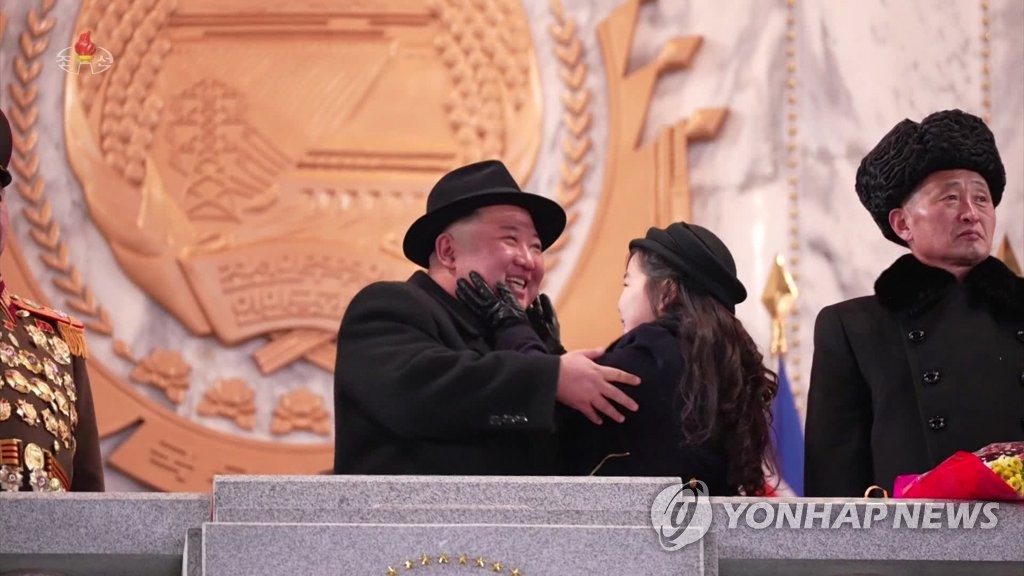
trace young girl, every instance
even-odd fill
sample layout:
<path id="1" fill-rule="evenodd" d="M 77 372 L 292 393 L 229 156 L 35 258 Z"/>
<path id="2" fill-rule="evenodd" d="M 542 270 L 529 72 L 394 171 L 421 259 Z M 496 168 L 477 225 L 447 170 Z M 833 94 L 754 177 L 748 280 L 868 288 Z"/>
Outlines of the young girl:
<path id="1" fill-rule="evenodd" d="M 615 476 L 672 476 L 705 481 L 712 495 L 756 495 L 765 493 L 765 464 L 773 468 L 770 438 L 771 404 L 777 390 L 777 375 L 764 366 L 762 355 L 734 313 L 736 304 L 746 299 L 746 290 L 738 279 L 732 255 L 719 238 L 703 227 L 680 222 L 663 229 L 651 228 L 644 238 L 632 240 L 618 309 L 625 333 L 595 361 L 639 375 L 642 384 L 625 390 L 641 407 L 621 424 L 606 421 L 598 427 L 577 413 L 565 413 L 559 433 L 568 473 Z M 460 299 L 481 316 L 493 318 L 498 305 L 507 311 L 510 299 L 502 296 L 505 288 L 499 285 L 488 306 L 481 303 L 491 292 L 482 282 L 461 283 Z M 510 321 L 508 314 L 501 323 L 492 322 L 498 344 L 533 354 L 539 349 L 536 339 L 524 335 L 524 321 Z"/>

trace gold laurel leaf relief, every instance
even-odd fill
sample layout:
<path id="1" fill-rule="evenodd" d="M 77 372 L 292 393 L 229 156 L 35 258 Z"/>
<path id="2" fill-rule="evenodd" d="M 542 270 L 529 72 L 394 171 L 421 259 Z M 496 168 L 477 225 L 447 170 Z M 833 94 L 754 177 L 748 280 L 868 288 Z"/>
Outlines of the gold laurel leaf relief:
<path id="1" fill-rule="evenodd" d="M 347 302 L 346 288 L 380 277 L 402 277 L 409 273 L 398 246 L 406 225 L 421 213 L 426 192 L 440 174 L 455 165 L 490 156 L 502 156 L 520 181 L 528 181 L 541 139 L 539 82 L 522 7 L 516 1 L 492 2 L 486 10 L 467 15 L 452 3 L 365 2 L 342 13 L 320 14 L 306 4 L 248 14 L 249 6 L 171 1 L 106 3 L 86 0 L 74 28 L 86 30 L 116 61 L 104 74 L 68 75 L 65 96 L 65 137 L 68 156 L 92 218 L 128 278 L 195 335 L 213 335 L 229 346 L 260 335 L 269 342 L 252 356 L 265 374 L 301 358 L 328 371 L 333 365 L 333 335 L 343 308 L 325 308 L 325 293 Z M 329 445 L 290 446 L 222 433 L 167 411 L 95 358 L 90 360 L 102 436 L 141 423 L 109 457 L 109 464 L 144 483 L 163 490 L 207 490 L 212 473 L 308 473 L 329 468 Z M 138 362 L 125 342 L 114 337 L 114 357 L 130 362 L 137 384 L 156 389 L 175 405 L 185 392 L 204 393 L 195 410 L 200 415 L 233 421 L 241 430 L 263 427 L 254 415 L 253 388 L 240 379 L 188 382 L 179 363 L 160 360 L 156 348 Z M 271 436 L 302 430 L 322 436 L 330 432 L 324 396 L 302 388 L 255 410 L 271 416 Z M 76 289 L 105 335 L 113 332 L 102 304 L 119 296 L 90 292 L 85 284 Z M 66 249 L 59 243 L 40 258 L 68 268 Z M 31 294 L 43 295 L 22 261 L 17 262 Z M 363 58 L 382 40 L 388 45 L 387 57 Z M 327 71 L 294 79 L 285 77 L 311 68 Z M 45 182 L 31 184 L 31 194 L 46 196 Z M 361 96 L 351 78 L 368 78 Z M 342 121 L 332 115 L 346 102 L 349 108 Z"/>
<path id="2" fill-rule="evenodd" d="M 122 24 L 108 23 L 108 11 L 98 2 L 83 7 L 79 24 L 96 26 L 92 37 L 117 59 L 107 75 L 68 76 L 66 129 L 69 160 L 83 188 L 90 215 L 128 277 L 196 336 L 211 334 L 227 345 L 289 331 L 334 332 L 348 300 L 366 282 L 405 277 L 413 268 L 401 257 L 400 240 L 408 224 L 422 212 L 426 193 L 438 176 L 455 165 L 488 157 L 503 157 L 520 181 L 529 180 L 541 138 L 539 80 L 524 11 L 516 0 L 489 2 L 481 9 L 467 10 L 459 3 L 440 0 L 428 4 L 385 0 L 323 9 L 312 3 L 169 2 L 132 3 Z"/>

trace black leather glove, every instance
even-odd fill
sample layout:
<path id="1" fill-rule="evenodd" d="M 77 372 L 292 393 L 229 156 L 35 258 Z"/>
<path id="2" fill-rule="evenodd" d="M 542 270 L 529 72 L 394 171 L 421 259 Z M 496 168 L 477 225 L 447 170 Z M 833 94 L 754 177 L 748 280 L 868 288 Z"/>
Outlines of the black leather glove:
<path id="1" fill-rule="evenodd" d="M 562 354 L 566 352 L 560 341 L 560 325 L 549 297 L 542 292 L 526 310 L 526 315 L 535 331 L 541 339 L 553 353 Z"/>
<path id="2" fill-rule="evenodd" d="M 527 316 L 516 300 L 514 296 L 505 284 L 501 282 L 497 283 L 495 290 L 492 290 L 478 273 L 472 270 L 469 274 L 469 281 L 462 278 L 457 279 L 456 288 L 456 295 L 460 301 L 484 321 L 493 330 L 497 330 L 513 322 L 527 322 Z"/>

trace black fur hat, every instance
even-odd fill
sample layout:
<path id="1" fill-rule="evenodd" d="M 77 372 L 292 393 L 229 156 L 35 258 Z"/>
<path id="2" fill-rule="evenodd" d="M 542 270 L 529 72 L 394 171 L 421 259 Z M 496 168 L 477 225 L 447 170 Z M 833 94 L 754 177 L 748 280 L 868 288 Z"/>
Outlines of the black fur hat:
<path id="1" fill-rule="evenodd" d="M 957 110 L 947 110 L 931 114 L 918 123 L 906 119 L 897 124 L 863 159 L 857 171 L 855 187 L 862 203 L 868 210 L 886 238 L 901 245 L 906 245 L 890 227 L 888 217 L 890 211 L 903 205 L 919 184 L 933 172 L 955 169 L 966 169 L 977 173 L 987 181 L 994 205 L 999 205 L 1006 182 L 1005 172 L 992 132 L 979 117 Z"/>

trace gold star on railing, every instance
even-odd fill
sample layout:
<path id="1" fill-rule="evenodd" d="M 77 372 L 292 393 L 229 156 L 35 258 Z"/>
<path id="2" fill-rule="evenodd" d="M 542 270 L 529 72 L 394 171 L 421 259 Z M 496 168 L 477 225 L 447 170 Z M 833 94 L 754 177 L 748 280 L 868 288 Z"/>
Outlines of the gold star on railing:
<path id="1" fill-rule="evenodd" d="M 474 566 L 498 574 L 506 574 L 505 564 L 500 561 L 488 560 L 482 555 L 474 558 L 466 553 L 458 554 L 453 561 L 453 556 L 447 553 L 439 553 L 436 557 L 430 554 L 423 553 L 419 556 L 401 562 L 398 567 L 409 571 L 415 569 L 417 565 L 428 566 L 435 564 L 446 565 L 456 563 L 461 566 Z M 386 576 L 398 576 L 400 571 L 392 566 L 387 566 Z M 507 576 L 524 576 L 520 569 L 514 568 L 507 572 Z"/>
<path id="2" fill-rule="evenodd" d="M 772 336 L 770 348 L 770 353 L 774 355 L 785 354 L 788 348 L 785 332 L 785 318 L 793 308 L 793 304 L 798 295 L 798 291 L 792 277 L 786 268 L 783 256 L 778 254 L 768 276 L 762 296 L 762 302 L 772 317 Z"/>

